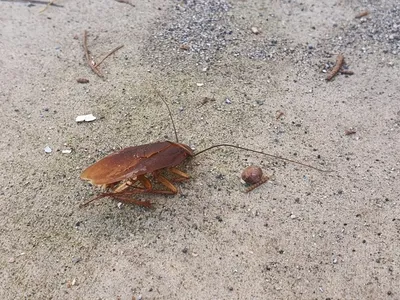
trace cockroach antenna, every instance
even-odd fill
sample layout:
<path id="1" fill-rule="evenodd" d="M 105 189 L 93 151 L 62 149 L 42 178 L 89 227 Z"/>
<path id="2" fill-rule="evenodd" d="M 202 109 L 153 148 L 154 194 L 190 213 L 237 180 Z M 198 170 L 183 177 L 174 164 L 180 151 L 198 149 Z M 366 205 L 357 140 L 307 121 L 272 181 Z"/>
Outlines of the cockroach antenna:
<path id="1" fill-rule="evenodd" d="M 168 104 L 164 97 L 158 90 L 154 88 L 155 91 L 162 101 L 163 101 L 167 108 L 169 113 L 170 118 L 172 122 L 173 127 L 176 140 L 176 143 L 179 143 L 177 132 L 174 120 L 172 116 L 172 114 Z"/>
<path id="2" fill-rule="evenodd" d="M 229 144 L 218 144 L 209 147 L 198 152 L 194 154 L 194 157 L 198 155 L 214 148 L 225 147 L 229 147 L 238 149 L 255 153 L 261 154 L 266 156 L 284 161 L 291 163 L 296 164 L 310 168 L 322 172 L 332 172 L 332 170 L 325 170 L 303 163 L 293 160 L 285 158 L 280 156 L 267 153 L 260 151 L 247 148 L 235 145 Z"/>
<path id="3" fill-rule="evenodd" d="M 284 161 L 295 164 L 310 168 L 322 172 L 332 172 L 332 170 L 324 170 L 310 165 L 293 160 L 276 155 L 271 154 L 260 151 L 239 146 L 231 144 L 227 144 L 223 143 L 225 144 L 219 144 L 211 146 L 198 152 L 194 154 L 194 157 L 198 155 L 214 148 L 227 147 L 229 147 L 238 149 L 250 152 L 261 154 L 266 156 Z M 155 91 L 162 101 L 163 101 L 167 108 L 169 113 L 170 119 L 171 119 L 177 143 L 179 143 L 176 129 L 173 117 L 171 111 L 167 102 L 164 96 L 155 88 L 154 89 Z"/>

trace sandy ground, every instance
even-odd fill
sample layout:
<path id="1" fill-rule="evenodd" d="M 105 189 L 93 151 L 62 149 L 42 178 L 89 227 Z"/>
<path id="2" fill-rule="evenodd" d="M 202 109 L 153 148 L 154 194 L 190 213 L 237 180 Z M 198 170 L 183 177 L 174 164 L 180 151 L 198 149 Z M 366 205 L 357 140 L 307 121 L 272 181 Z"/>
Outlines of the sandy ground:
<path id="1" fill-rule="evenodd" d="M 34 6 L 19 2 L 0 2 L 1 131 L 0 258 L 0 299 L 400 299 L 400 189 L 399 184 L 400 118 L 400 6 L 396 0 L 380 1 L 333 0 L 311 1 L 193 1 L 130 0 L 134 6 L 114 1 L 59 1 L 60 7 Z M 181 142 L 200 150 L 217 143 L 228 142 L 297 160 L 333 172 L 327 173 L 234 149 L 215 149 L 188 161 L 181 169 L 191 174 L 192 180 L 179 184 L 180 193 L 175 196 L 142 196 L 154 204 L 152 210 L 104 199 L 81 209 L 79 205 L 99 191 L 78 178 L 83 169 L 106 155 L 124 147 L 165 140 L 175 140 L 167 110 L 155 93 L 154 87 L 164 94 L 170 104 Z M 266 174 L 273 174 L 275 178 L 247 195 L 240 177 L 241 170 L 253 163 L 261 166 Z M 84 30 L 88 30 L 88 47 L 97 62 L 119 44 L 125 46 L 101 64 L 104 79 L 95 75 L 86 63 L 82 43 Z M 329 82 L 324 79 L 334 64 L 338 53 L 343 53 L 348 68 L 354 72 L 353 76 L 339 75 Z M 91 113 L 98 118 L 93 122 L 76 124 L 75 117 Z M 371 13 L 360 19 L 354 17 L 365 9 Z M 89 84 L 76 83 L 77 78 L 88 78 Z M 351 136 L 344 133 L 349 129 L 356 131 Z"/>

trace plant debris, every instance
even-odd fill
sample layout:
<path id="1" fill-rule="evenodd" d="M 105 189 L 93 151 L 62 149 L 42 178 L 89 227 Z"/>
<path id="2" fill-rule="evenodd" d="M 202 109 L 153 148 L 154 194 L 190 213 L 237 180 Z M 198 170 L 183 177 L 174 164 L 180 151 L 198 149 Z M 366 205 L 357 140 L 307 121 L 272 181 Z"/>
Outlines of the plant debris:
<path id="1" fill-rule="evenodd" d="M 107 58 L 118 50 L 122 48 L 124 45 L 119 46 L 106 55 L 102 60 L 98 63 L 95 62 L 93 57 L 90 57 L 90 56 L 87 44 L 87 32 L 85 29 L 84 34 L 83 41 L 83 45 L 87 62 L 87 63 L 93 71 L 95 73 L 100 77 L 104 77 L 104 76 L 98 68 L 101 63 Z"/>
<path id="2" fill-rule="evenodd" d="M 363 17 L 368 15 L 369 13 L 369 11 L 365 10 L 367 11 L 363 11 L 356 15 L 355 18 L 358 19 L 362 18 Z"/>
<path id="3" fill-rule="evenodd" d="M 96 117 L 92 115 L 94 114 L 89 114 L 87 115 L 81 115 L 77 117 L 76 116 L 76 121 L 77 123 L 84 122 L 91 122 L 97 119 L 96 118 Z"/>
<path id="4" fill-rule="evenodd" d="M 326 78 L 327 81 L 329 81 L 334 77 L 336 76 L 339 71 L 342 67 L 344 62 L 344 58 L 343 54 L 339 54 L 337 57 L 336 64 Z"/>
<path id="5" fill-rule="evenodd" d="M 78 77 L 77 82 L 80 83 L 84 84 L 89 83 L 89 80 L 85 78 L 79 78 Z"/>

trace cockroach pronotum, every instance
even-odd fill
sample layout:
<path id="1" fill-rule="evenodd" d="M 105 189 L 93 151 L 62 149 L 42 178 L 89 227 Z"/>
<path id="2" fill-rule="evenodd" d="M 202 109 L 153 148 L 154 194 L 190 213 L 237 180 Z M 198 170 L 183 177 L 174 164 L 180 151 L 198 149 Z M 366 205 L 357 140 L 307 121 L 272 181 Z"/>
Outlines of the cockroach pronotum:
<path id="1" fill-rule="evenodd" d="M 106 197 L 110 197 L 124 203 L 128 203 L 146 207 L 151 207 L 150 201 L 143 201 L 134 199 L 133 196 L 137 194 L 175 194 L 179 191 L 173 183 L 189 179 L 191 176 L 175 168 L 188 158 L 193 157 L 212 149 L 219 147 L 231 147 L 264 155 L 317 170 L 323 172 L 330 172 L 300 162 L 259 151 L 229 144 L 217 144 L 200 151 L 196 153 L 187 145 L 179 143 L 178 137 L 171 111 L 166 101 L 160 93 L 156 91 L 158 95 L 167 107 L 172 123 L 175 134 L 176 142 L 167 141 L 151 143 L 138 146 L 128 147 L 109 155 L 90 166 L 82 172 L 80 179 L 89 181 L 91 184 L 104 187 L 107 191 L 84 203 L 80 206 L 85 206 L 94 201 Z M 171 180 L 163 175 L 164 171 L 174 175 L 175 179 Z M 153 182 L 163 187 L 160 190 L 153 187 Z M 150 174 L 152 178 L 152 182 L 149 178 Z"/>

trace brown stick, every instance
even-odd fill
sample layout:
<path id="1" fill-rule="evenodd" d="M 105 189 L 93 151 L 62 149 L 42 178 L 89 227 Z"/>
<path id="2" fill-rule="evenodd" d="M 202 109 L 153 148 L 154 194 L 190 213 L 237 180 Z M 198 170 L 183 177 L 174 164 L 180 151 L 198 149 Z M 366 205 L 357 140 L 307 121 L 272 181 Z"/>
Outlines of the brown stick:
<path id="1" fill-rule="evenodd" d="M 98 63 L 96 63 L 94 67 L 96 67 L 96 68 L 107 58 L 117 51 L 123 47 L 124 47 L 124 45 L 120 45 L 122 46 L 119 46 L 113 50 L 108 54 Z"/>
<path id="2" fill-rule="evenodd" d="M 340 70 L 340 73 L 344 75 L 354 75 L 354 72 L 349 70 L 342 70 L 344 69 Z"/>
<path id="3" fill-rule="evenodd" d="M 347 129 L 349 130 L 345 130 L 345 135 L 351 135 L 356 133 L 357 132 L 353 129 Z"/>
<path id="4" fill-rule="evenodd" d="M 43 11 L 47 10 L 47 8 L 53 4 L 54 4 L 55 0 L 52 0 L 49 2 L 48 3 L 41 11 L 40 9 L 40 13 L 45 12 Z"/>
<path id="5" fill-rule="evenodd" d="M 122 3 L 130 5 L 134 7 L 136 6 L 127 0 L 114 0 L 120 3 Z"/>
<path id="6" fill-rule="evenodd" d="M 96 64 L 93 64 L 91 60 L 90 61 L 89 51 L 87 45 L 87 32 L 85 29 L 84 33 L 83 44 L 86 58 L 87 62 L 87 63 L 90 67 L 94 73 L 95 73 L 100 77 L 104 77 L 101 73 L 96 67 Z"/>
<path id="7" fill-rule="evenodd" d="M 280 119 L 284 114 L 282 111 L 278 111 L 276 118 L 276 120 Z"/>
<path id="8" fill-rule="evenodd" d="M 369 11 L 365 11 L 361 12 L 354 17 L 358 19 L 368 15 L 369 13 Z"/>
<path id="9" fill-rule="evenodd" d="M 341 69 L 344 62 L 344 58 L 343 54 L 339 54 L 337 58 L 336 64 L 326 78 L 327 81 L 329 81 L 335 76 L 336 76 L 340 69 Z"/>
<path id="10" fill-rule="evenodd" d="M 9 2 L 20 2 L 27 3 L 38 4 L 49 5 L 57 7 L 63 7 L 63 5 L 61 5 L 53 3 L 55 1 L 50 1 L 50 3 L 46 1 L 32 0 L 2 0 L 0 1 Z"/>

